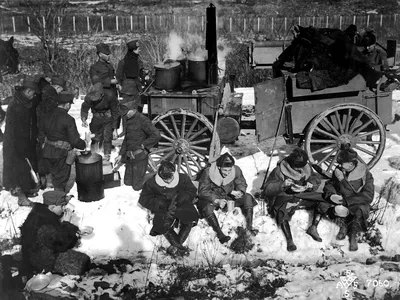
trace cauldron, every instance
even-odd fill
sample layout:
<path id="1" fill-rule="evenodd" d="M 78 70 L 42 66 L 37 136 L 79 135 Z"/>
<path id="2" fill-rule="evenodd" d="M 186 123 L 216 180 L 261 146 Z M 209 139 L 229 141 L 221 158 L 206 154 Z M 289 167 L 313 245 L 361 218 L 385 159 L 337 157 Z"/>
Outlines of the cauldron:
<path id="1" fill-rule="evenodd" d="M 164 64 L 159 64 L 154 66 L 155 70 L 155 85 L 157 89 L 160 89 L 170 91 L 180 88 L 181 68 L 181 64 L 178 62 L 172 62 Z"/>
<path id="2" fill-rule="evenodd" d="M 207 80 L 207 61 L 204 57 L 194 56 L 189 56 L 188 61 L 188 76 L 190 80 L 202 82 L 206 82 Z"/>

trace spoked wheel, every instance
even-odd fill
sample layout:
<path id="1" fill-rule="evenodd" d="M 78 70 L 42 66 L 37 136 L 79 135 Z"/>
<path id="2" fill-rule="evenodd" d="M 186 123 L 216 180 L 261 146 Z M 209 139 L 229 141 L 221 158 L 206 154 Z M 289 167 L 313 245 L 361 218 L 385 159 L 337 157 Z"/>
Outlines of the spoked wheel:
<path id="1" fill-rule="evenodd" d="M 161 160 L 168 160 L 175 163 L 179 172 L 188 174 L 193 180 L 199 171 L 205 167 L 207 163 L 211 140 L 212 136 L 213 126 L 205 116 L 189 110 L 183 109 L 173 109 L 153 119 L 152 123 L 161 131 L 161 139 L 158 148 L 151 151 L 149 158 L 149 164 L 155 172 Z"/>
<path id="2" fill-rule="evenodd" d="M 370 109 L 361 104 L 351 104 L 342 104 L 334 106 L 316 116 L 307 129 L 305 137 L 305 149 L 309 157 L 310 161 L 320 173 L 330 177 L 337 164 L 336 160 L 342 144 L 348 144 L 357 151 L 360 160 L 367 164 L 370 170 L 379 160 L 385 148 L 386 136 L 386 131 L 380 118 Z"/>

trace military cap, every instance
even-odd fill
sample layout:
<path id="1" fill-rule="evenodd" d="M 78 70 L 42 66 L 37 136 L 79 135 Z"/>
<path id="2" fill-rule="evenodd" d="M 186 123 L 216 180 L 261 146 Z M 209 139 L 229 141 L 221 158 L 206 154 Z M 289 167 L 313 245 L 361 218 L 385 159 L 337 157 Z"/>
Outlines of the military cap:
<path id="1" fill-rule="evenodd" d="M 111 51 L 109 45 L 108 45 L 104 43 L 101 43 L 96 45 L 96 51 L 99 52 L 104 53 L 102 54 L 110 55 L 111 53 Z"/>
<path id="2" fill-rule="evenodd" d="M 43 193 L 43 204 L 48 205 L 52 205 L 61 206 L 65 205 L 69 202 L 69 198 L 68 198 L 66 193 L 61 191 L 47 191 Z"/>
<path id="3" fill-rule="evenodd" d="M 357 160 L 358 156 L 357 152 L 353 149 L 349 147 L 342 147 L 338 154 L 337 161 L 339 164 L 351 162 L 353 162 Z"/>
<path id="4" fill-rule="evenodd" d="M 94 102 L 101 100 L 104 94 L 104 92 L 103 87 L 101 83 L 96 83 L 89 89 L 89 93 L 86 96 L 86 98 Z"/>
<path id="5" fill-rule="evenodd" d="M 66 89 L 66 80 L 63 78 L 59 76 L 53 76 L 51 79 L 51 84 L 54 85 L 58 85 L 62 87 L 64 88 L 62 89 Z"/>
<path id="6" fill-rule="evenodd" d="M 58 104 L 73 103 L 74 98 L 74 94 L 70 92 L 66 91 L 64 91 L 60 93 L 59 92 L 57 100 Z"/>
<path id="7" fill-rule="evenodd" d="M 33 77 L 31 76 L 27 76 L 23 79 L 22 86 L 24 88 L 30 88 L 36 91 L 37 92 L 39 92 L 39 88 L 37 80 Z"/>
<path id="8" fill-rule="evenodd" d="M 137 40 L 133 40 L 127 43 L 128 50 L 137 50 L 139 47 L 139 41 Z"/>
<path id="9" fill-rule="evenodd" d="M 226 167 L 232 167 L 235 163 L 234 158 L 228 153 L 224 153 L 217 159 L 216 164 L 217 166 L 221 168 Z"/>

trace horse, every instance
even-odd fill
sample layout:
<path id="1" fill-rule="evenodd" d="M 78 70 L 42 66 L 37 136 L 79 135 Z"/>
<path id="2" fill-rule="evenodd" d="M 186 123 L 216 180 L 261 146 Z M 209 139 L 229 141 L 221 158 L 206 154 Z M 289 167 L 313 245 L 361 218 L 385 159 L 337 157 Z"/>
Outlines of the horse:
<path id="1" fill-rule="evenodd" d="M 0 39 L 0 83 L 3 75 L 10 74 L 15 74 L 19 73 L 20 69 L 20 64 L 18 59 L 19 55 L 18 51 L 15 49 L 13 45 L 14 41 L 14 37 L 12 37 L 7 41 L 5 41 Z"/>

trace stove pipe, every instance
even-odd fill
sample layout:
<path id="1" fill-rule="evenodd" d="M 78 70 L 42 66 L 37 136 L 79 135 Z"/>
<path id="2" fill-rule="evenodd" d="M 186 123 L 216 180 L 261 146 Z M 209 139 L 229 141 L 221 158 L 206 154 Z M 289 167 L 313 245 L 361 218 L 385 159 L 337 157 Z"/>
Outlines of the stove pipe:
<path id="1" fill-rule="evenodd" d="M 216 7 L 211 3 L 206 10 L 206 48 L 208 52 L 208 84 L 218 84 L 218 68 L 217 45 L 217 32 L 216 11 Z"/>

